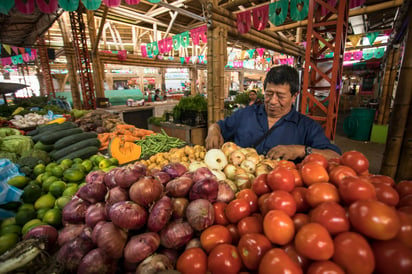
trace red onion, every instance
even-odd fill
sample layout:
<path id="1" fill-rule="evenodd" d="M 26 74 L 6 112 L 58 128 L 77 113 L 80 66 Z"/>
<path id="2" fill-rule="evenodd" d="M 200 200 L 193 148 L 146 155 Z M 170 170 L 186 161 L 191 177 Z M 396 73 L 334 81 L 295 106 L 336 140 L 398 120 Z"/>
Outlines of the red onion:
<path id="1" fill-rule="evenodd" d="M 84 223 L 85 221 L 86 210 L 90 204 L 88 201 L 85 201 L 75 196 L 74 196 L 71 201 L 68 202 L 64 207 L 62 211 L 62 218 L 63 224 L 73 224 Z"/>
<path id="2" fill-rule="evenodd" d="M 129 191 L 129 195 L 130 199 L 143 207 L 147 208 L 149 205 L 159 199 L 163 191 L 163 185 L 159 181 L 155 180 L 151 177 L 147 176 L 142 177 L 130 187 Z"/>
<path id="3" fill-rule="evenodd" d="M 221 202 L 227 202 L 225 203 L 232 201 L 235 197 L 235 193 L 231 187 L 224 181 L 219 181 L 218 184 L 218 190 L 217 197 L 216 201 Z"/>
<path id="4" fill-rule="evenodd" d="M 164 247 L 169 248 L 177 249 L 185 245 L 192 238 L 194 233 L 193 229 L 188 222 L 180 221 L 174 221 L 164 226 L 166 227 L 161 230 L 160 235 L 161 243 Z"/>
<path id="5" fill-rule="evenodd" d="M 164 171 L 168 173 L 171 177 L 172 178 L 180 177 L 182 175 L 187 172 L 187 169 L 183 164 L 179 163 L 169 163 L 163 167 L 161 171 Z"/>
<path id="6" fill-rule="evenodd" d="M 93 183 L 89 183 L 82 186 L 78 191 L 76 195 L 82 199 L 87 201 L 93 204 L 104 200 L 107 192 L 107 188 L 105 184 L 95 182 Z"/>
<path id="7" fill-rule="evenodd" d="M 122 187 L 124 188 L 128 188 L 142 176 L 146 175 L 146 167 L 143 165 L 129 165 L 124 167 L 123 167 L 118 171 L 115 174 L 115 180 L 117 185 Z"/>
<path id="8" fill-rule="evenodd" d="M 196 199 L 198 200 L 191 201 L 188 206 L 186 210 L 186 215 L 188 223 L 197 231 L 201 231 L 214 224 L 214 217 L 215 217 L 213 205 L 209 201 L 205 199 Z"/>
<path id="9" fill-rule="evenodd" d="M 194 173 L 190 171 L 185 172 L 182 176 L 179 177 L 187 177 L 192 179 L 193 181 L 193 175 Z"/>
<path id="10" fill-rule="evenodd" d="M 107 173 L 101 170 L 94 170 L 96 171 L 92 171 L 86 175 L 85 180 L 86 183 L 104 183 L 104 179 Z"/>
<path id="11" fill-rule="evenodd" d="M 65 243 L 69 241 L 73 241 L 74 239 L 80 235 L 85 227 L 85 224 L 69 224 L 59 231 L 58 238 L 58 245 L 61 246 L 65 244 Z"/>
<path id="12" fill-rule="evenodd" d="M 175 219 L 180 219 L 185 217 L 187 205 L 189 204 L 189 200 L 185 198 L 173 198 L 172 201 L 172 217 Z"/>
<path id="13" fill-rule="evenodd" d="M 161 230 L 171 218 L 172 210 L 172 204 L 171 200 L 168 196 L 164 196 L 159 200 L 157 201 L 151 210 L 148 219 L 147 223 L 147 227 L 150 231 L 157 232 Z"/>
<path id="14" fill-rule="evenodd" d="M 209 177 L 196 182 L 192 187 L 189 193 L 189 200 L 194 201 L 192 200 L 201 199 L 206 199 L 210 201 L 211 202 L 215 202 L 217 198 L 218 190 L 218 182 L 214 179 L 216 178 Z"/>
<path id="15" fill-rule="evenodd" d="M 85 222 L 88 226 L 92 228 L 100 221 L 106 221 L 107 219 L 107 214 L 105 204 L 101 202 L 102 203 L 99 203 L 93 204 L 88 207 L 86 211 Z"/>
<path id="16" fill-rule="evenodd" d="M 170 261 L 168 257 L 162 254 L 156 254 L 147 258 L 142 262 L 139 265 L 136 270 L 136 274 L 155 274 L 159 273 L 164 270 L 173 270 L 173 266 Z"/>
<path id="17" fill-rule="evenodd" d="M 110 218 L 114 224 L 122 228 L 129 229 L 139 229 L 145 225 L 148 217 L 148 214 L 146 210 L 138 204 L 131 201 L 121 201 L 111 206 L 109 213 Z"/>
<path id="18" fill-rule="evenodd" d="M 201 167 L 197 169 L 193 172 L 192 178 L 194 182 L 197 182 L 206 178 L 215 178 L 216 180 L 216 176 L 208 169 L 210 168 L 205 167 Z"/>
<path id="19" fill-rule="evenodd" d="M 120 167 L 116 167 L 112 169 L 107 173 L 106 174 L 104 178 L 104 182 L 108 188 L 115 188 L 113 187 L 117 186 L 115 178 L 115 174 L 118 173 L 116 172 L 122 169 Z"/>
<path id="20" fill-rule="evenodd" d="M 170 176 L 167 172 L 163 171 L 158 171 L 152 174 L 152 175 L 154 179 L 158 181 L 163 185 L 170 181 L 171 177 Z"/>
<path id="21" fill-rule="evenodd" d="M 94 244 L 97 244 L 97 236 L 99 232 L 99 231 L 102 227 L 102 226 L 108 222 L 105 221 L 98 221 L 100 222 L 96 223 L 92 231 L 92 235 L 91 237 Z"/>
<path id="22" fill-rule="evenodd" d="M 116 203 L 121 201 L 125 201 L 129 200 L 129 195 L 127 190 L 119 186 L 118 186 L 111 188 L 107 193 L 105 199 L 106 204 L 112 205 Z"/>
<path id="23" fill-rule="evenodd" d="M 190 190 L 193 184 L 193 180 L 191 178 L 181 176 L 183 177 L 178 177 L 170 181 L 166 184 L 166 186 L 165 190 L 167 194 L 168 195 L 172 197 L 186 197 Z"/>
<path id="24" fill-rule="evenodd" d="M 140 262 L 152 254 L 156 251 L 160 244 L 160 238 L 158 234 L 154 232 L 146 232 L 148 233 L 143 233 L 132 237 L 128 242 L 124 250 L 124 256 L 127 261 L 132 263 L 136 263 Z"/>
<path id="25" fill-rule="evenodd" d="M 127 233 L 122 229 L 115 226 L 112 222 L 107 222 L 100 227 L 97 232 L 96 238 L 97 246 L 107 253 L 111 257 L 116 259 L 121 258 L 123 254 L 123 250 L 126 243 L 127 237 Z"/>
<path id="26" fill-rule="evenodd" d="M 41 240 L 45 243 L 46 247 L 46 249 L 50 249 L 53 248 L 56 243 L 58 238 L 58 234 L 57 229 L 50 225 L 40 225 L 28 231 L 24 236 L 24 240 L 32 238 L 36 238 Z"/>
<path id="27" fill-rule="evenodd" d="M 63 264 L 66 271 L 70 273 L 75 273 L 82 259 L 89 251 L 93 249 L 93 245 L 92 240 L 81 237 L 76 237 L 73 241 L 67 242 L 59 249 L 56 257 L 57 261 Z"/>
<path id="28" fill-rule="evenodd" d="M 93 274 L 97 273 L 104 274 L 115 274 L 117 267 L 117 260 L 109 257 L 101 248 L 97 248 L 90 251 L 84 256 L 79 265 L 77 272 L 79 274 Z"/>

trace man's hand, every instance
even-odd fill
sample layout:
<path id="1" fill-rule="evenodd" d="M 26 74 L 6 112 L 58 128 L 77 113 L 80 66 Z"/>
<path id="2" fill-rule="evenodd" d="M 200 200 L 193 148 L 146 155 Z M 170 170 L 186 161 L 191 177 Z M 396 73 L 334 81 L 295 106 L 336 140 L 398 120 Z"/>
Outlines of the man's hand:
<path id="1" fill-rule="evenodd" d="M 267 152 L 267 157 L 271 159 L 275 159 L 294 160 L 297 158 L 303 158 L 305 155 L 305 146 L 301 145 L 278 145 L 269 150 L 268 154 Z"/>
<path id="2" fill-rule="evenodd" d="M 211 125 L 208 130 L 208 134 L 205 140 L 205 146 L 207 150 L 215 148 L 221 148 L 224 142 L 224 140 L 221 134 L 220 127 L 218 126 L 219 125 L 215 123 Z"/>

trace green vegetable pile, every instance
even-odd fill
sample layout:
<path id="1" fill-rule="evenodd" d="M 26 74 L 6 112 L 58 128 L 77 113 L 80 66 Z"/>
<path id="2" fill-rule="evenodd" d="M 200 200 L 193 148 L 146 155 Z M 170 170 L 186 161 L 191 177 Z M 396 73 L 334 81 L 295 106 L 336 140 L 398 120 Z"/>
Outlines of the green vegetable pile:
<path id="1" fill-rule="evenodd" d="M 11 135 L 3 137 L 0 137 L 0 158 L 6 158 L 14 162 L 16 162 L 21 156 L 25 151 L 28 151 L 33 148 L 33 142 L 30 137 L 21 135 L 21 133 L 20 132 L 12 131 L 8 131 L 6 132 L 11 133 L 13 132 L 19 135 Z M 4 130 L 2 129 L 3 134 Z"/>
<path id="2" fill-rule="evenodd" d="M 173 148 L 184 146 L 186 143 L 179 138 L 175 137 L 168 136 L 166 132 L 162 128 L 160 133 L 154 134 L 147 136 L 143 139 L 136 142 L 136 144 L 140 145 L 142 149 L 142 153 L 139 159 L 145 159 L 157 153 L 166 152 Z"/>

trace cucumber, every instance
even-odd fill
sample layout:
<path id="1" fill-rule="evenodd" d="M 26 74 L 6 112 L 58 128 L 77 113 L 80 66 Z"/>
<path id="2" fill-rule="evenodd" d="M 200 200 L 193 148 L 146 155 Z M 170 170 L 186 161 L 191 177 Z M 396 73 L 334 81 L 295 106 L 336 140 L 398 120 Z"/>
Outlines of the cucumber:
<path id="1" fill-rule="evenodd" d="M 55 151 L 51 155 L 52 158 L 56 160 L 61 158 L 69 154 L 77 151 L 83 148 L 88 147 L 95 147 L 99 148 L 101 144 L 100 141 L 96 138 L 89 138 L 76 143 L 70 145 Z"/>
<path id="2" fill-rule="evenodd" d="M 86 159 L 98 153 L 98 148 L 94 146 L 89 146 L 78 150 L 66 155 L 56 161 L 59 163 L 64 159 L 72 159 L 77 158 Z"/>
<path id="3" fill-rule="evenodd" d="M 38 127 L 37 128 L 26 133 L 26 136 L 31 136 L 31 137 L 36 135 L 40 133 L 40 131 Z"/>
<path id="4" fill-rule="evenodd" d="M 97 133 L 93 132 L 82 132 L 84 133 L 73 134 L 75 135 L 65 137 L 57 141 L 54 145 L 54 149 L 57 150 L 64 148 L 70 145 L 78 142 L 84 140 L 92 138 L 97 138 Z"/>
<path id="5" fill-rule="evenodd" d="M 39 141 L 41 137 L 48 135 L 51 133 L 54 133 L 58 131 L 73 128 L 77 128 L 77 126 L 75 123 L 69 122 L 65 122 L 61 124 L 53 124 L 47 125 L 43 127 L 39 128 L 40 133 L 36 135 L 32 136 L 33 143 Z M 50 126 L 54 125 L 53 126 L 53 127 Z"/>
<path id="6" fill-rule="evenodd" d="M 49 145 L 53 144 L 60 139 L 63 138 L 67 136 L 73 135 L 78 133 L 82 133 L 84 131 L 80 128 L 76 127 L 77 128 L 73 128 L 61 130 L 54 132 L 48 133 L 40 137 L 39 141 L 40 141 L 44 144 Z"/>

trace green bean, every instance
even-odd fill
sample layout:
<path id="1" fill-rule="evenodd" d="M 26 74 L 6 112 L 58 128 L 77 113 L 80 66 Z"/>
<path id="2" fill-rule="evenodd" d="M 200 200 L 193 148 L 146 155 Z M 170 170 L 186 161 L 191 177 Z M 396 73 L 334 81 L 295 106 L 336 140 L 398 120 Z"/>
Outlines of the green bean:
<path id="1" fill-rule="evenodd" d="M 173 148 L 184 146 L 187 143 L 176 137 L 172 137 L 167 134 L 162 128 L 161 133 L 155 134 L 150 135 L 141 140 L 136 141 L 136 144 L 140 145 L 142 149 L 141 159 L 147 158 L 155 154 L 162 152 L 166 152 Z"/>

